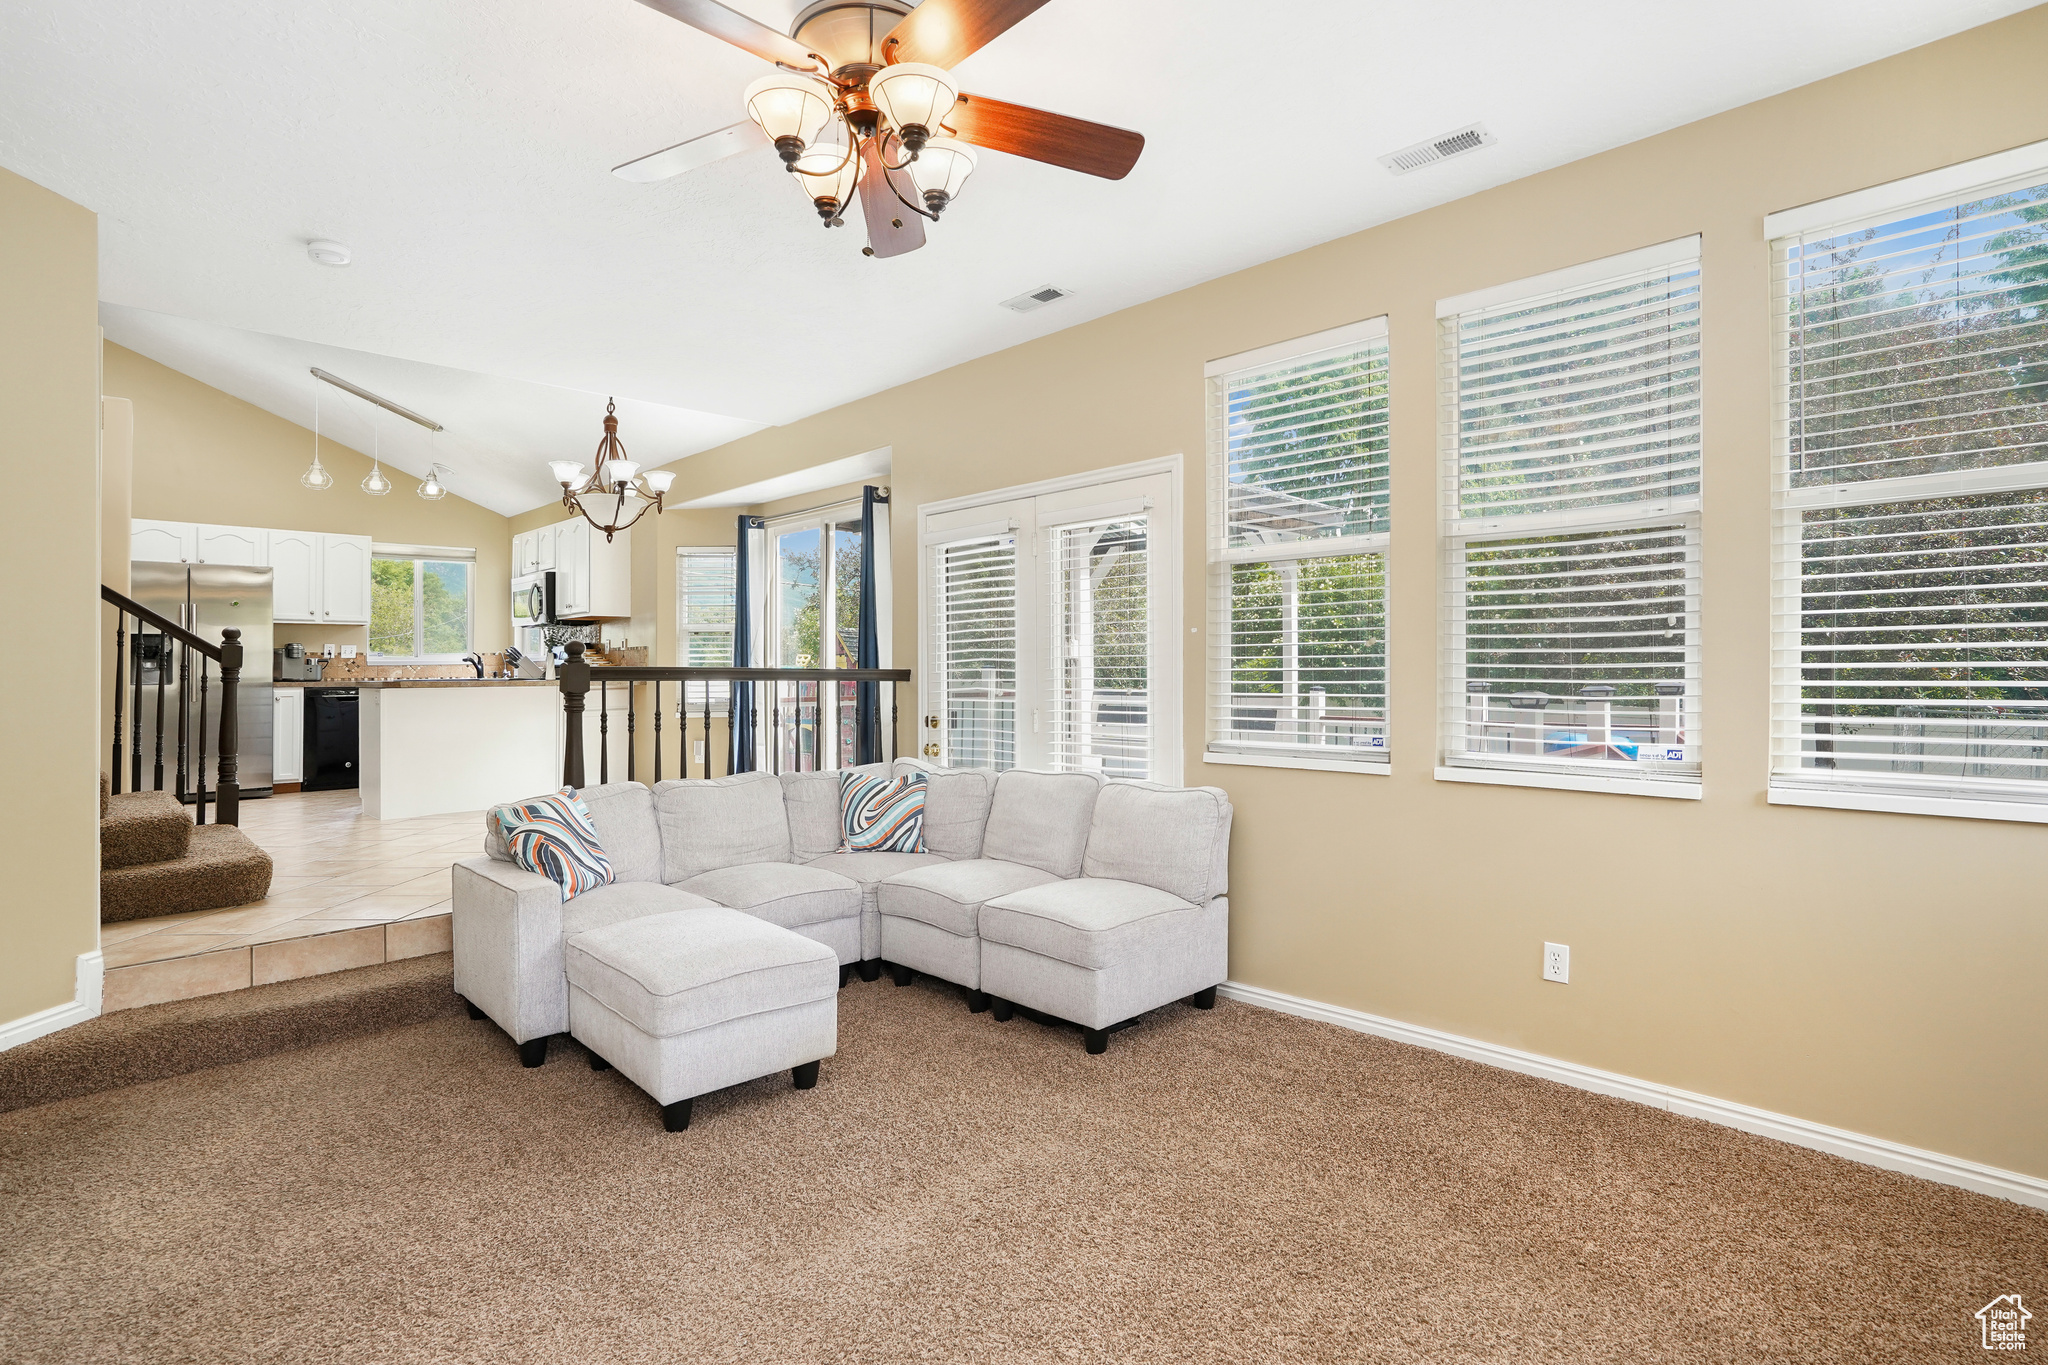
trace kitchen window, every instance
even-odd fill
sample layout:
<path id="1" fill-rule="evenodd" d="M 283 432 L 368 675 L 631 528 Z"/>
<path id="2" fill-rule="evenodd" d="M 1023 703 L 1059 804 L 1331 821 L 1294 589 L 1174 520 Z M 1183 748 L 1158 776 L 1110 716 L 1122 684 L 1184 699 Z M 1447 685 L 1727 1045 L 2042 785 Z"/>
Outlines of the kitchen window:
<path id="1" fill-rule="evenodd" d="M 2048 822 L 2048 327 L 2048 155 L 2037 145 L 1770 217 L 1779 341 L 1771 802 Z"/>
<path id="2" fill-rule="evenodd" d="M 1210 599 L 1208 761 L 1384 772 L 1388 761 L 1386 579 L 1390 529 L 1388 355 L 1385 317 L 1209 363 Z"/>
<path id="3" fill-rule="evenodd" d="M 372 546 L 370 623 L 368 629 L 368 653 L 379 663 L 455 662 L 472 650 L 474 602 L 475 549 L 378 544 Z"/>
<path id="4" fill-rule="evenodd" d="M 920 511 L 923 622 L 920 753 L 952 767 L 1029 768 L 1095 772 L 1107 777 L 1179 782 L 1181 775 L 1178 511 L 1180 460 L 1172 458 L 925 506 Z"/>
<path id="5" fill-rule="evenodd" d="M 1441 778 L 1697 798 L 1700 777 L 1699 594 L 1701 459 L 1700 238 L 1692 237 L 1440 302 L 1445 575 Z"/>

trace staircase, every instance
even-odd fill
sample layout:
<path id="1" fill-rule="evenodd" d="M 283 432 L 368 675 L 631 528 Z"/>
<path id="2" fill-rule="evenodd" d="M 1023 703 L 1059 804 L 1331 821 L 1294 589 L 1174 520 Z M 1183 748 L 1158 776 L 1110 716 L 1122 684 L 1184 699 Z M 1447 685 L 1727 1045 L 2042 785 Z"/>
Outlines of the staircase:
<path id="1" fill-rule="evenodd" d="M 105 923 L 245 905 L 267 896 L 273 871 L 270 857 L 234 825 L 195 826 L 183 803 L 170 792 L 152 791 L 112 794 L 108 776 L 100 775 L 101 923 Z"/>

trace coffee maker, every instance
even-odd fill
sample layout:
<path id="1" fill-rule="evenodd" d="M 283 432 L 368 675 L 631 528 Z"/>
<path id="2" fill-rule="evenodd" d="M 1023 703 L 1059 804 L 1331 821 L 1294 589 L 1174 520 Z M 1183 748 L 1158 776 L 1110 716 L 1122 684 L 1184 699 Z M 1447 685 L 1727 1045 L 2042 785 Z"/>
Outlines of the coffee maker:
<path id="1" fill-rule="evenodd" d="M 321 681 L 325 662 L 321 657 L 307 655 L 304 644 L 290 643 L 273 651 L 273 681 Z"/>

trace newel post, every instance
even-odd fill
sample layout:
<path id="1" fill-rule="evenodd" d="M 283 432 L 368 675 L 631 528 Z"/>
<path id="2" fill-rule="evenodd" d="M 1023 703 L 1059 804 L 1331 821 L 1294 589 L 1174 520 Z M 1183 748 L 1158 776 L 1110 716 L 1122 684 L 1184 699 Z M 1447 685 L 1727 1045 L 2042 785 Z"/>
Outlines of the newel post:
<path id="1" fill-rule="evenodd" d="M 239 628 L 224 628 L 221 654 L 222 689 L 218 741 L 218 777 L 216 793 L 216 823 L 232 826 L 239 824 L 238 735 L 239 683 L 244 655 Z"/>
<path id="2" fill-rule="evenodd" d="M 559 685 L 563 700 L 565 730 L 562 785 L 580 790 L 585 786 L 585 770 L 583 736 L 583 717 L 586 697 L 590 684 L 590 665 L 583 659 L 584 647 L 583 642 L 570 642 L 567 646 L 568 659 L 559 670 Z"/>

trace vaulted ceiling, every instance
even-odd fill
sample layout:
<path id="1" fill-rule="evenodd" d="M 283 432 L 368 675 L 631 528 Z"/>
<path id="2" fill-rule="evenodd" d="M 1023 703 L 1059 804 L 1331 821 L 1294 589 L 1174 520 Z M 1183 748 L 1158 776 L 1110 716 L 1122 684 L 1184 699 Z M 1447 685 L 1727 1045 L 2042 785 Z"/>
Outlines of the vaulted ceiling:
<path id="1" fill-rule="evenodd" d="M 826 232 L 765 150 L 650 186 L 615 179 L 610 166 L 739 119 L 739 94 L 763 63 L 630 0 L 155 0 L 12 0 L 0 13 L 0 164 L 99 212 L 108 336 L 298 422 L 311 423 L 310 362 L 348 375 L 448 425 L 432 457 L 454 467 L 452 489 L 508 513 L 549 500 L 543 457 L 587 456 L 607 394 L 633 404 L 624 432 L 643 461 L 667 461 L 1164 293 L 1778 92 L 2028 7 L 2028 0 L 1718 0 L 1714 3 L 1289 0 L 1055 0 L 957 68 L 965 89 L 1143 131 L 1149 145 L 1129 179 L 1110 183 L 990 152 L 922 251 L 887 261 L 862 257 L 859 226 Z M 1479 119 L 1499 144 L 1401 178 L 1375 157 Z M 1076 294 L 1029 315 L 1000 309 L 998 301 L 1050 282 Z M 310 263 L 306 241 L 339 239 L 356 253 L 345 270 Z M 761 21 L 786 30 L 793 0 L 730 0 Z M 426 448 L 403 441 L 394 463 L 423 471 Z"/>

